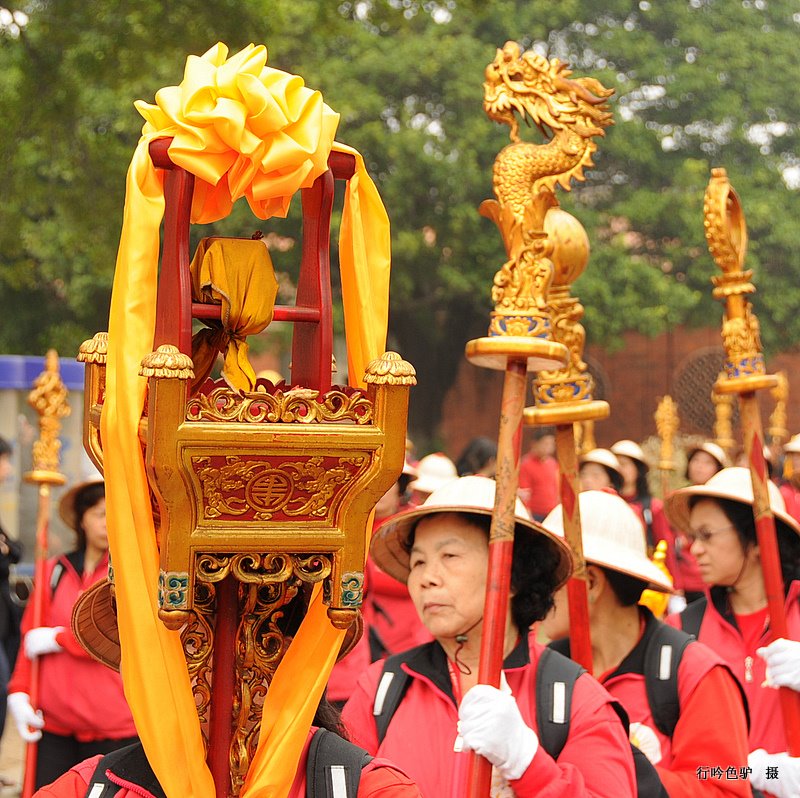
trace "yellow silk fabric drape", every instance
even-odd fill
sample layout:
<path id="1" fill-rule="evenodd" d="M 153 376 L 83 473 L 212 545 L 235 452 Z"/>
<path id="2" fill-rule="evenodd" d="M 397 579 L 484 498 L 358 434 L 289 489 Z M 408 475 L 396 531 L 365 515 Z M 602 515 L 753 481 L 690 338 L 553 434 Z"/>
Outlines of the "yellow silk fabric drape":
<path id="1" fill-rule="evenodd" d="M 226 216 L 235 200 L 244 196 L 257 216 L 285 215 L 292 195 L 325 171 L 330 148 L 352 151 L 332 141 L 339 118 L 299 77 L 266 67 L 266 48 L 251 45 L 228 59 L 226 46 L 218 44 L 201 57 L 189 56 L 182 84 L 158 91 L 155 105 L 136 103 L 146 122 L 127 175 L 125 208 L 110 311 L 106 396 L 101 425 L 107 492 L 109 538 L 115 571 L 124 686 L 148 759 L 169 798 L 210 798 L 215 792 L 204 758 L 199 724 L 178 633 L 168 631 L 157 618 L 158 555 L 145 470 L 137 433 L 147 382 L 137 375 L 140 361 L 153 348 L 160 225 L 164 212 L 163 181 L 147 155 L 149 142 L 158 137 L 174 137 L 169 153 L 173 161 L 197 176 L 191 221 L 202 224 Z M 313 713 L 332 666 L 342 633 L 329 625 L 318 594 L 273 681 L 263 710 L 267 719 L 242 797 L 279 798 L 288 794 Z M 348 184 L 339 242 L 351 381 L 360 383 L 366 363 L 384 350 L 388 307 L 389 223 L 377 192 L 357 155 L 357 174 Z"/>
<path id="2" fill-rule="evenodd" d="M 261 332 L 272 320 L 278 284 L 266 244 L 262 240 L 205 238 L 199 243 L 190 267 L 194 296 L 201 302 L 221 302 L 221 321 L 199 331 L 192 338 L 192 355 L 195 373 L 195 384 L 201 384 L 211 372 L 219 351 L 224 352 L 222 376 L 230 387 L 240 390 L 250 390 L 255 384 L 256 376 L 247 356 L 248 351 L 247 336 Z"/>

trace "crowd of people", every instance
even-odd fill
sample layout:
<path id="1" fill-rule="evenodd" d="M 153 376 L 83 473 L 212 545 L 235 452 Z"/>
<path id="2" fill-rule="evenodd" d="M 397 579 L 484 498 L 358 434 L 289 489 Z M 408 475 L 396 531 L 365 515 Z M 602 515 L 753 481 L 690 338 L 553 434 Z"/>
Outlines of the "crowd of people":
<path id="1" fill-rule="evenodd" d="M 580 509 L 586 570 L 589 629 L 571 630 L 566 587 L 574 566 L 565 538 L 553 430 L 538 427 L 521 462 L 509 601 L 506 610 L 501 687 L 478 684 L 497 449 L 489 438 L 476 438 L 453 460 L 438 451 L 416 460 L 410 447 L 401 476 L 376 506 L 363 609 L 364 634 L 336 664 L 314 724 L 348 739 L 373 758 L 357 784 L 357 795 L 466 795 L 466 751 L 474 751 L 492 763 L 492 796 L 776 796 L 800 796 L 800 758 L 790 756 L 777 687 L 800 690 L 800 436 L 784 446 L 788 477 L 769 486 L 783 576 L 788 639 L 773 640 L 753 512 L 753 492 L 749 470 L 729 464 L 726 453 L 710 440 L 687 451 L 686 485 L 660 499 L 650 489 L 648 458 L 640 445 L 627 439 L 580 457 Z M 103 481 L 76 484 L 60 498 L 59 515 L 76 536 L 75 550 L 50 560 L 22 618 L 19 652 L 14 663 L 14 614 L 4 611 L 0 674 L 10 656 L 7 707 L 22 738 L 38 745 L 36 784 L 41 797 L 85 795 L 97 775 L 99 757 L 119 748 L 129 773 L 151 779 L 117 672 L 91 657 L 91 643 L 73 630 L 72 609 L 107 577 L 108 558 Z M 0 594 L 7 588 L 9 564 L 20 558 L 19 545 L 0 531 Z M 574 634 L 588 634 L 592 656 L 591 675 L 569 658 Z M 659 618 L 640 601 L 645 590 L 670 595 L 669 611 Z M 660 540 L 667 544 L 666 572 L 651 559 Z M 37 706 L 30 705 L 32 662 L 39 664 Z M 32 615 L 37 599 L 45 612 L 36 626 Z M 0 466 L 6 466 L 12 450 L 0 446 Z"/>

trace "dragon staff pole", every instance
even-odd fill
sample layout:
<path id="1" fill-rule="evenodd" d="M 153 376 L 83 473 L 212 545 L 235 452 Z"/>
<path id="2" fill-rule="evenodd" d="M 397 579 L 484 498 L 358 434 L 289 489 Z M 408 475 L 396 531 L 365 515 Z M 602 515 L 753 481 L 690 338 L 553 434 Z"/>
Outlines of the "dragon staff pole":
<path id="1" fill-rule="evenodd" d="M 33 469 L 24 475 L 25 480 L 39 486 L 34 574 L 33 615 L 33 628 L 42 627 L 46 610 L 45 569 L 48 552 L 48 535 L 51 487 L 65 484 L 66 478 L 59 470 L 60 442 L 58 438 L 61 426 L 61 419 L 70 414 L 70 408 L 67 402 L 67 391 L 60 378 L 58 354 L 53 350 L 49 350 L 45 358 L 45 370 L 38 376 L 28 397 L 28 403 L 39 413 L 40 436 L 33 446 Z M 22 798 L 31 798 L 35 789 L 38 743 L 32 742 L 26 746 L 24 782 L 21 794 Z M 31 706 L 36 709 L 39 702 L 39 657 L 31 661 L 29 694 Z"/>
<path id="2" fill-rule="evenodd" d="M 511 143 L 498 153 L 493 169 L 493 187 L 496 199 L 482 202 L 479 213 L 494 221 L 501 233 L 508 258 L 493 279 L 492 299 L 495 304 L 487 337 L 467 342 L 466 355 L 474 364 L 505 371 L 498 441 L 496 498 L 490 533 L 488 570 L 478 682 L 499 686 L 506 620 L 508 614 L 521 440 L 527 371 L 563 369 L 570 353 L 566 346 L 554 338 L 554 326 L 548 308 L 548 294 L 554 273 L 554 244 L 545 228 L 545 216 L 556 203 L 552 190 L 556 182 L 568 188 L 571 177 L 582 177 L 582 168 L 591 164 L 591 154 L 596 148 L 592 140 L 611 121 L 604 102 L 610 93 L 592 79 L 570 79 L 571 72 L 557 60 L 551 61 L 530 51 L 523 54 L 518 44 L 508 41 L 485 71 L 484 110 L 492 120 L 511 126 Z M 471 798 L 487 798 L 491 782 L 491 764 L 485 759 L 470 753 L 467 795 Z M 539 145 L 520 140 L 515 111 L 555 134 L 549 144 Z M 569 130 L 556 117 L 569 111 L 581 133 Z M 551 95 L 544 101 L 535 100 L 543 93 Z"/>
<path id="3" fill-rule="evenodd" d="M 712 278 L 715 298 L 724 300 L 726 306 L 722 329 L 722 335 L 726 353 L 725 377 L 718 380 L 715 387 L 717 392 L 738 395 L 745 450 L 753 486 L 753 511 L 770 621 L 770 630 L 773 638 L 788 637 L 784 603 L 784 589 L 775 524 L 768 493 L 768 474 L 764 453 L 762 425 L 756 391 L 765 388 L 773 388 L 779 383 L 775 376 L 767 374 L 762 353 L 757 319 L 746 296 L 756 290 L 751 282 L 752 272 L 743 270 L 747 239 L 746 225 L 738 197 L 729 182 L 724 169 L 715 168 L 707 188 L 704 201 L 704 226 L 710 253 L 724 274 Z M 800 695 L 789 688 L 780 687 L 780 701 L 789 752 L 792 756 L 800 756 Z"/>

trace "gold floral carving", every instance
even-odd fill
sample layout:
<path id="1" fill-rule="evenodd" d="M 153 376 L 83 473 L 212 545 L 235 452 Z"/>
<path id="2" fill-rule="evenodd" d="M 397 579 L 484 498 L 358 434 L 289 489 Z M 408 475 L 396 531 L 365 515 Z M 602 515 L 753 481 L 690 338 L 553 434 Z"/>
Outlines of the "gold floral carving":
<path id="1" fill-rule="evenodd" d="M 207 456 L 192 457 L 192 466 L 201 483 L 203 496 L 203 514 L 206 519 L 218 518 L 223 515 L 241 516 L 251 512 L 255 520 L 269 520 L 277 513 L 292 517 L 309 516 L 324 518 L 332 514 L 346 484 L 353 481 L 366 464 L 366 458 L 361 455 L 337 458 L 334 466 L 321 457 L 311 457 L 304 461 L 284 461 L 273 464 L 266 460 L 245 460 L 235 456 L 225 457 L 225 465 L 217 468 Z"/>
<path id="2" fill-rule="evenodd" d="M 332 568 L 331 560 L 327 555 L 317 554 L 298 554 L 276 553 L 255 554 L 251 553 L 227 554 L 204 553 L 196 555 L 196 578 L 203 582 L 216 583 L 231 574 L 240 582 L 248 584 L 263 585 L 282 583 L 293 577 L 307 583 L 314 583 L 322 581 L 330 575 Z"/>
<path id="3" fill-rule="evenodd" d="M 193 611 L 190 612 L 190 619 L 181 633 L 181 639 L 196 705 L 197 712 L 207 745 L 208 708 L 211 700 L 211 682 L 212 656 L 214 644 L 214 616 L 216 609 L 215 588 L 213 584 L 199 583 L 195 585 Z"/>
<path id="4" fill-rule="evenodd" d="M 81 344 L 77 358 L 78 362 L 93 363 L 91 364 L 105 365 L 107 360 L 108 338 L 107 332 L 98 332 L 92 338 L 85 341 Z"/>
<path id="5" fill-rule="evenodd" d="M 45 370 L 34 380 L 34 386 L 28 396 L 28 404 L 34 408 L 39 416 L 40 437 L 33 445 L 33 471 L 25 477 L 31 481 L 58 484 L 63 484 L 65 478 L 59 472 L 61 443 L 59 439 L 61 420 L 69 415 L 71 410 L 67 402 L 68 392 L 60 377 L 58 352 L 50 349 L 45 356 Z"/>
<path id="6" fill-rule="evenodd" d="M 181 379 L 192 379 L 194 375 L 192 359 L 179 351 L 176 346 L 165 344 L 158 347 L 156 351 L 152 352 L 143 358 L 139 372 L 140 376 L 149 377 Z"/>
<path id="7" fill-rule="evenodd" d="M 364 379 L 366 384 L 412 386 L 417 384 L 415 369 L 410 363 L 402 359 L 397 352 L 387 351 L 380 357 L 373 360 L 366 367 Z"/>
<path id="8" fill-rule="evenodd" d="M 269 423 L 329 423 L 347 421 L 358 424 L 370 424 L 373 418 L 373 405 L 361 391 L 334 388 L 320 396 L 319 391 L 303 388 L 295 388 L 285 391 L 277 387 L 274 392 L 260 391 L 240 393 L 227 387 L 218 387 L 207 393 L 199 393 L 187 402 L 186 418 L 190 421 Z"/>

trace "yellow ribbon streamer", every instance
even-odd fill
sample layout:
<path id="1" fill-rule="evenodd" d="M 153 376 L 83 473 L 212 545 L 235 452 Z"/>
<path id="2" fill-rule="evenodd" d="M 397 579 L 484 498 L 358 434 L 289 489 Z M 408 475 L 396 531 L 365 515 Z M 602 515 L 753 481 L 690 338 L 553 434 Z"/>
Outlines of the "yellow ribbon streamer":
<path id="1" fill-rule="evenodd" d="M 169 798 L 211 798 L 215 790 L 203 754 L 203 745 L 179 635 L 166 629 L 157 617 L 158 555 L 147 480 L 137 432 L 147 383 L 137 375 L 140 361 L 153 348 L 160 225 L 164 212 L 163 174 L 154 168 L 148 154 L 148 143 L 158 137 L 174 137 L 169 152 L 173 161 L 196 176 L 191 221 L 204 224 L 226 216 L 237 199 L 244 196 L 258 217 L 286 216 L 291 196 L 325 171 L 330 149 L 354 153 L 358 168 L 346 191 L 340 242 L 340 258 L 351 383 L 360 385 L 366 364 L 384 349 L 388 311 L 389 220 L 359 154 L 332 141 L 339 118 L 299 77 L 266 67 L 266 48 L 251 45 L 228 59 L 226 46 L 218 44 L 201 57 L 189 56 L 182 83 L 158 91 L 155 104 L 135 103 L 147 122 L 128 171 L 124 216 L 110 311 L 106 396 L 101 423 L 111 551 L 114 558 L 124 686 L 149 762 Z M 280 798 L 288 794 L 313 713 L 332 667 L 341 634 L 329 624 L 318 594 L 270 687 L 264 714 L 270 721 L 261 738 L 241 797 Z M 299 691 L 291 670 L 301 662 L 310 681 Z"/>

